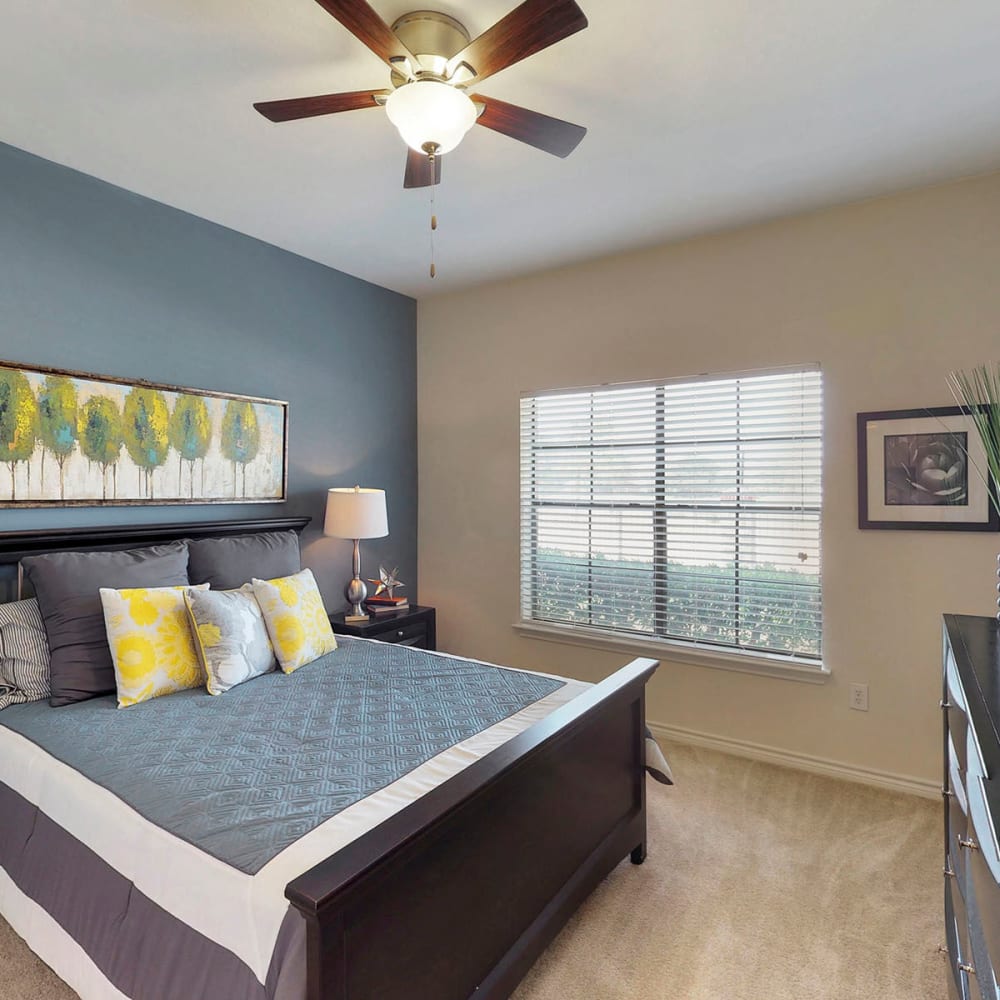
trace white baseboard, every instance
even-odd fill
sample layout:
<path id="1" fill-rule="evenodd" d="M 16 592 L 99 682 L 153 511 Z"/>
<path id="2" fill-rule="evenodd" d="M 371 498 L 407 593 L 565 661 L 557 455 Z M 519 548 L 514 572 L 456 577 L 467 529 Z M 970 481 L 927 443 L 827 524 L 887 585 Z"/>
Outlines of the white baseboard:
<path id="1" fill-rule="evenodd" d="M 656 737 L 795 769 L 811 773 L 932 799 L 939 799 L 941 795 L 940 783 L 905 775 L 871 769 L 747 741 L 718 736 L 674 726 L 647 721 L 649 728 Z"/>

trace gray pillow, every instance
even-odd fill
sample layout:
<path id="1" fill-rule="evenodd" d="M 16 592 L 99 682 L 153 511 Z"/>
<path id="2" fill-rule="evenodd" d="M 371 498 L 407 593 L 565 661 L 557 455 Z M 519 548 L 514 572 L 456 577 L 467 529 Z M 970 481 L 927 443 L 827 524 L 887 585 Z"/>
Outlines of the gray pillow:
<path id="1" fill-rule="evenodd" d="M 183 586 L 188 584 L 186 542 L 179 541 L 140 549 L 106 552 L 66 552 L 27 557 L 22 560 L 22 567 L 38 601 L 48 640 L 51 658 L 50 667 L 51 705 L 60 706 L 115 692 L 116 685 L 99 590 L 103 587 L 118 589 L 145 587 Z"/>
<path id="2" fill-rule="evenodd" d="M 49 651 L 37 599 L 0 604 L 0 709 L 49 697 Z"/>
<path id="3" fill-rule="evenodd" d="M 282 531 L 217 538 L 193 539 L 188 541 L 190 584 L 210 583 L 212 590 L 235 590 L 255 578 L 272 579 L 291 575 L 301 570 L 301 565 L 298 535 L 293 531 Z"/>

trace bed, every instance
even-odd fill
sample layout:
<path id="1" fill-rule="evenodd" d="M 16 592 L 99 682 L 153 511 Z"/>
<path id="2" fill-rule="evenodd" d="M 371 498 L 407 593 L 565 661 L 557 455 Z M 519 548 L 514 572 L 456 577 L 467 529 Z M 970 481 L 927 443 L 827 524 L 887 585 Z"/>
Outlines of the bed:
<path id="1" fill-rule="evenodd" d="M 646 854 L 644 686 L 658 664 L 640 658 L 595 686 L 360 639 L 344 641 L 337 689 L 325 696 L 333 707 L 356 703 L 361 692 L 404 683 L 420 720 L 434 715 L 418 703 L 426 679 L 442 676 L 462 719 L 439 723 L 419 755 L 393 769 L 380 760 L 355 799 L 325 819 L 305 818 L 323 794 L 336 801 L 353 778 L 338 771 L 338 754 L 350 759 L 351 744 L 325 746 L 326 757 L 290 759 L 294 752 L 263 739 L 256 771 L 288 788 L 284 767 L 303 778 L 295 794 L 275 805 L 271 786 L 203 830 L 199 798 L 211 786 L 194 754 L 188 800 L 158 801 L 155 781 L 182 783 L 176 774 L 156 777 L 157 744 L 141 749 L 150 732 L 177 734 L 172 746 L 234 745 L 275 696 L 299 699 L 282 707 L 282 718 L 312 717 L 303 733 L 334 731 L 318 707 L 330 671 L 302 669 L 291 684 L 272 674 L 214 700 L 191 692 L 158 699 L 151 712 L 117 711 L 100 699 L 65 708 L 19 705 L 0 714 L 0 910 L 35 950 L 84 996 L 288 1000 L 458 1000 L 506 997 L 591 889 L 626 856 L 641 864 Z M 304 527 L 306 518 L 0 534 L 0 565 L 39 552 L 120 548 L 193 537 L 221 537 Z M 149 758 L 154 792 L 130 790 L 137 782 L 120 761 Z M 499 709 L 479 707 L 479 691 L 501 690 Z M 284 814 L 280 835 L 261 833 L 276 812 Z M 223 781 L 247 784 L 249 770 Z M 393 737 L 410 751 L 410 732 Z M 211 791 L 226 806 L 228 788 Z M 128 750 L 100 752 L 118 741 Z M 348 687 L 363 674 L 366 687 Z"/>

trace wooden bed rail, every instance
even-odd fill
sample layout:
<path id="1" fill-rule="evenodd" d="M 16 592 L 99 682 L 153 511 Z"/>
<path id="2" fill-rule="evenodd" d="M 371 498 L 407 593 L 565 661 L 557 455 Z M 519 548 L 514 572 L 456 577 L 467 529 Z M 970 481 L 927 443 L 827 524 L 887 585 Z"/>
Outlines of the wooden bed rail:
<path id="1" fill-rule="evenodd" d="M 307 920 L 308 1000 L 496 1000 L 506 997 L 583 899 L 606 874 L 629 853 L 637 864 L 645 857 L 644 686 L 659 664 L 638 658 L 288 884 L 285 895 Z"/>

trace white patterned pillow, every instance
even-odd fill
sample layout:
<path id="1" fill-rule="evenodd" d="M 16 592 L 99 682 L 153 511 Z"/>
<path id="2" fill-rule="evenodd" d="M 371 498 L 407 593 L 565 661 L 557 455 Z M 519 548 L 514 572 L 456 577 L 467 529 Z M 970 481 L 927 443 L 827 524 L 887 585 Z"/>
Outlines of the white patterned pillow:
<path id="1" fill-rule="evenodd" d="M 275 669 L 277 664 L 261 611 L 251 584 L 246 584 L 238 589 L 227 591 L 200 591 L 193 588 L 185 592 L 185 599 L 192 626 L 196 650 L 207 677 L 207 687 L 210 694 L 219 695 L 237 685 Z"/>
<path id="2" fill-rule="evenodd" d="M 9 706 L 48 698 L 50 694 L 49 671 L 50 654 L 46 636 L 37 601 L 33 598 L 0 605 L 0 710 Z"/>

